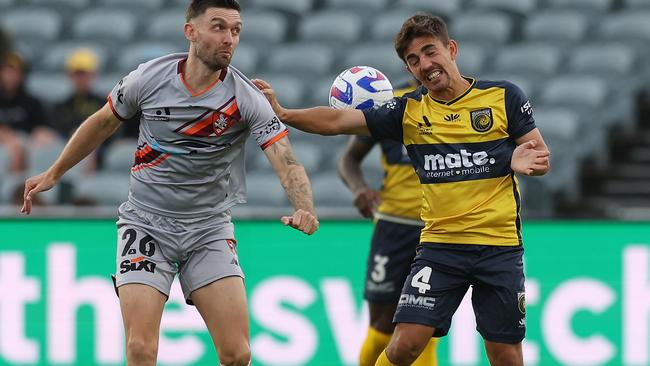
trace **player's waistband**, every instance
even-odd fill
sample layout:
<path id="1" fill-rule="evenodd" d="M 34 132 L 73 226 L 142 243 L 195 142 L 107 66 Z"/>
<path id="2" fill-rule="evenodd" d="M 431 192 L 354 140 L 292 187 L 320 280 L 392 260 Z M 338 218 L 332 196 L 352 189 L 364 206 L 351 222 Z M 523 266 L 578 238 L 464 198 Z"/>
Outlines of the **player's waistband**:
<path id="1" fill-rule="evenodd" d="M 374 212 L 374 220 L 381 220 L 400 224 L 424 227 L 424 223 L 420 220 L 411 219 L 402 217 L 393 216 L 378 212 Z"/>

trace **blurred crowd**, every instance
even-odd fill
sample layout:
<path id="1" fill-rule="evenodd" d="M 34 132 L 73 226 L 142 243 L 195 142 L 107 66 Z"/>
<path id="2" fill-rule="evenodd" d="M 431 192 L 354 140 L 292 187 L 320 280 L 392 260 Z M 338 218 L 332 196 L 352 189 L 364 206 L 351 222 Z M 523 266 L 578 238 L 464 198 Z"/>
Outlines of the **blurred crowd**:
<path id="1" fill-rule="evenodd" d="M 84 48 L 73 50 L 66 59 L 64 71 L 72 88 L 71 94 L 63 100 L 53 105 L 48 105 L 29 93 L 25 87 L 29 73 L 29 65 L 21 55 L 11 47 L 11 41 L 5 32 L 0 29 L 0 148 L 4 149 L 7 156 L 6 174 L 21 176 L 32 172 L 28 171 L 27 156 L 29 150 L 52 146 L 60 146 L 66 142 L 84 120 L 106 103 L 106 96 L 98 95 L 92 90 L 98 73 L 98 59 L 92 50 Z M 83 175 L 93 175 L 102 165 L 103 153 L 110 144 L 121 138 L 137 138 L 138 128 L 137 117 L 124 124 L 120 130 L 100 147 L 83 166 Z M 11 195 L 14 204 L 22 200 L 22 187 L 17 187 Z M 93 203 L 81 198 L 77 204 L 84 205 Z"/>

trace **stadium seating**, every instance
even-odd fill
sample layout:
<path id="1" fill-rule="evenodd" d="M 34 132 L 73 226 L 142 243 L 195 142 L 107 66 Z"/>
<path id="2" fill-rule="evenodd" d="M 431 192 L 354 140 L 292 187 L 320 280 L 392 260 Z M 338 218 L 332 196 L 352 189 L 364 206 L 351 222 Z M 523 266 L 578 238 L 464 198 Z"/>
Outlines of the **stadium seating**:
<path id="1" fill-rule="evenodd" d="M 81 13 L 75 20 L 72 26 L 74 37 L 81 40 L 93 40 L 115 44 L 121 41 L 129 41 L 134 37 L 137 25 L 135 15 L 125 10 L 103 9 L 93 9 Z"/>
<path id="2" fill-rule="evenodd" d="M 331 48 L 325 46 L 312 43 L 291 43 L 273 49 L 268 57 L 266 68 L 266 72 L 293 73 L 297 73 L 301 75 L 305 75 L 307 79 L 314 79 L 330 72 L 334 59 L 334 54 Z"/>
<path id="3" fill-rule="evenodd" d="M 326 105 L 331 84 L 337 74 L 351 66 L 364 64 L 381 69 L 396 86 L 410 77 L 394 51 L 393 40 L 403 22 L 417 11 L 429 11 L 449 21 L 450 36 L 459 42 L 458 67 L 464 75 L 486 80 L 509 80 L 516 84 L 532 99 L 537 123 L 553 152 L 551 173 L 547 177 L 521 180 L 525 204 L 543 216 L 552 212 L 551 196 L 558 193 L 571 201 L 580 196 L 579 178 L 582 165 L 590 159 L 605 165 L 607 158 L 605 149 L 610 131 L 630 133 L 635 129 L 634 92 L 645 84 L 650 74 L 648 43 L 650 36 L 650 0 L 252 0 L 242 1 L 244 24 L 240 44 L 233 57 L 233 65 L 250 77 L 261 77 L 272 83 L 282 103 L 290 107 Z M 187 50 L 188 43 L 183 34 L 186 0 L 0 0 L 0 26 L 12 34 L 14 46 L 29 60 L 33 71 L 27 80 L 27 88 L 50 106 L 66 97 L 71 89 L 63 70 L 66 56 L 77 47 L 88 47 L 97 54 L 100 65 L 95 91 L 105 96 L 120 79 L 142 62 L 165 53 Z M 336 162 L 349 137 L 320 137 L 292 130 L 290 136 L 298 157 L 312 177 L 317 204 L 351 208 L 351 194 L 340 182 L 336 172 Z M 265 156 L 256 145 L 247 149 L 249 200 L 254 205 L 288 205 L 286 197 Z M 136 142 L 130 140 L 112 145 L 106 151 L 104 168 L 98 175 L 117 187 L 127 182 Z M 13 185 L 23 184 L 24 175 L 8 175 L 6 157 L 0 151 L 0 202 L 8 202 Z M 378 159 L 379 149 L 375 148 L 363 163 L 369 180 L 380 184 L 383 173 Z M 75 190 L 75 197 L 92 194 L 93 188 L 111 186 L 95 179 Z M 116 204 L 126 191 L 121 189 L 92 198 L 103 203 Z M 38 152 L 30 152 L 30 173 L 42 168 L 52 160 L 32 157 Z M 66 192 L 54 191 L 45 195 L 47 203 L 55 203 Z M 83 175 L 83 169 L 77 168 L 69 174 L 74 177 Z M 575 145 L 577 137 L 589 142 Z M 318 148 L 325 142 L 327 149 Z"/>
<path id="4" fill-rule="evenodd" d="M 501 10 L 507 12 L 511 12 L 520 15 L 526 15 L 532 12 L 538 7 L 538 0 L 474 0 L 467 6 L 473 9 L 480 9 Z"/>
<path id="5" fill-rule="evenodd" d="M 614 0 L 547 0 L 548 4 L 552 7 L 557 8 L 561 8 L 568 9 L 566 8 L 579 9 L 585 11 L 598 12 L 602 13 L 612 9 Z"/>
<path id="6" fill-rule="evenodd" d="M 322 11 L 305 16 L 298 26 L 298 31 L 299 39 L 304 41 L 321 42 L 326 42 L 337 45 L 348 44 L 359 41 L 363 27 L 363 23 L 359 14 L 343 11 Z"/>
<path id="7" fill-rule="evenodd" d="M 144 63 L 150 60 L 167 54 L 179 52 L 186 52 L 186 49 L 177 47 L 173 44 L 169 43 L 142 42 L 140 43 L 134 43 L 122 49 L 117 59 L 116 66 L 116 70 L 122 70 L 125 74 L 138 67 L 139 64 Z"/>
<path id="8" fill-rule="evenodd" d="M 69 96 L 72 91 L 72 87 L 67 77 L 60 73 L 42 73 L 32 73 L 27 81 L 27 88 L 31 93 L 50 105 L 61 101 Z"/>
<path id="9" fill-rule="evenodd" d="M 24 40 L 42 43 L 58 39 L 62 26 L 62 21 L 60 15 L 51 10 L 42 8 L 25 8 L 23 9 L 9 10 L 2 15 L 0 19 L 0 23 L 16 40 Z"/>
<path id="10" fill-rule="evenodd" d="M 436 0 L 399 0 L 393 5 L 397 9 L 405 9 L 412 13 L 419 11 L 426 11 L 444 18 L 447 19 L 461 10 L 462 1 Z"/>
<path id="11" fill-rule="evenodd" d="M 128 175 L 122 174 L 117 174 L 103 173 L 93 177 L 88 177 L 77 181 L 75 185 L 73 194 L 74 200 L 89 199 L 101 205 L 115 206 L 116 207 L 127 199 L 129 191 L 129 179 Z"/>
<path id="12" fill-rule="evenodd" d="M 549 11 L 536 14 L 531 14 L 524 24 L 523 31 L 525 39 L 534 42 L 551 42 L 564 44 L 569 43 L 576 43 L 584 39 L 589 25 L 587 15 L 574 11 Z"/>
<path id="13" fill-rule="evenodd" d="M 511 40 L 514 26 L 512 19 L 504 14 L 496 12 L 477 12 L 473 13 L 467 13 L 451 22 L 449 31 L 452 37 L 462 42 L 472 42 L 476 43 L 480 42 L 486 44 L 486 46 L 496 46 L 504 44 Z"/>
<path id="14" fill-rule="evenodd" d="M 276 12 L 267 11 L 265 12 L 254 12 L 250 14 L 244 13 L 242 16 L 245 22 L 242 28 L 241 41 L 253 44 L 259 47 L 264 47 L 270 44 L 274 45 L 283 43 L 287 36 L 289 28 L 289 23 L 284 15 Z"/>

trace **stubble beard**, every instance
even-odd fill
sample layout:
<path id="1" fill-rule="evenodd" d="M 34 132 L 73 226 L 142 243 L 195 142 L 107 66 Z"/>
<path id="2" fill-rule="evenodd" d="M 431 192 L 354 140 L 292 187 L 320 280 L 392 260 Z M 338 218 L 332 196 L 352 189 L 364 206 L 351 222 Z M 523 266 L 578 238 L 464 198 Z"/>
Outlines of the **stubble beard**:
<path id="1" fill-rule="evenodd" d="M 215 56 L 209 55 L 208 52 L 202 52 L 197 48 L 195 54 L 200 61 L 204 63 L 207 67 L 213 71 L 217 71 L 228 67 L 231 60 L 222 58 Z"/>

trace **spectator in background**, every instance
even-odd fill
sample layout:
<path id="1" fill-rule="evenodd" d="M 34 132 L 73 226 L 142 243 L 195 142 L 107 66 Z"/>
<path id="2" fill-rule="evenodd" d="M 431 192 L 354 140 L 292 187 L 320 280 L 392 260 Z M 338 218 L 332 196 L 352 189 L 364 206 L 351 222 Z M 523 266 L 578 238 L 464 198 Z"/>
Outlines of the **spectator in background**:
<path id="1" fill-rule="evenodd" d="M 39 136 L 43 133 L 47 134 L 48 129 L 45 122 L 45 116 L 41 102 L 31 95 L 25 90 L 24 83 L 26 71 L 26 65 L 22 57 L 17 52 L 7 52 L 0 62 L 0 144 L 8 150 L 10 157 L 10 163 L 9 168 L 10 172 L 22 172 L 25 168 L 25 145 L 30 136 L 36 137 L 35 141 L 40 141 Z"/>
<path id="2" fill-rule="evenodd" d="M 78 49 L 71 53 L 68 57 L 65 63 L 65 71 L 73 87 L 73 92 L 67 99 L 54 106 L 52 126 L 55 131 L 59 134 L 61 138 L 67 140 L 81 123 L 89 116 L 104 105 L 105 101 L 105 96 L 100 96 L 91 91 L 97 75 L 98 61 L 97 57 L 94 52 L 88 49 Z"/>

